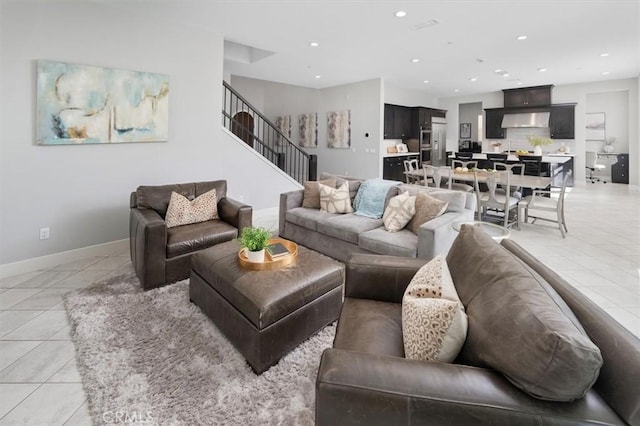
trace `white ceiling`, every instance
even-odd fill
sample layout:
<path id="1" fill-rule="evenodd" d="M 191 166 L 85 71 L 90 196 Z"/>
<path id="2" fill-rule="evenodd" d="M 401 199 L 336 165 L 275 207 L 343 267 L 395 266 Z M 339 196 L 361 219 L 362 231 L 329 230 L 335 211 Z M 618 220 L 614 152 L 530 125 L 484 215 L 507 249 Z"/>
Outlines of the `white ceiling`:
<path id="1" fill-rule="evenodd" d="M 322 88 L 380 77 L 395 87 L 422 91 L 434 97 L 461 96 L 516 87 L 519 81 L 523 87 L 547 84 L 565 84 L 637 77 L 640 73 L 640 0 L 533 0 L 363 1 L 282 1 L 142 0 L 97 0 L 102 3 L 128 10 L 150 19 L 171 21 L 212 31 L 226 40 L 274 53 L 251 63 L 244 63 L 240 60 L 225 60 L 225 73 L 308 87 Z M 416 30 L 410 27 L 436 20 L 438 25 Z M 394 15 L 397 10 L 407 11 L 407 17 L 397 19 Z M 508 77 L 497 74 L 496 69 L 509 71 Z M 529 37 L 523 41 L 515 40 L 521 34 Z M 311 41 L 319 42 L 319 47 L 309 47 Z M 412 63 L 411 58 L 419 58 L 419 63 Z M 541 67 L 548 68 L 547 72 L 538 72 Z"/>

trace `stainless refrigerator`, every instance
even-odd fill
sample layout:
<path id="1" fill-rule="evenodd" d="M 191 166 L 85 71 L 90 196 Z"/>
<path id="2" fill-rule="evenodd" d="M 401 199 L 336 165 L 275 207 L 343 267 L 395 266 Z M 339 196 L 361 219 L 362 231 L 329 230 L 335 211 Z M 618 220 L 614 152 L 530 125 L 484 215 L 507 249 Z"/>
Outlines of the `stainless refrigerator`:
<path id="1" fill-rule="evenodd" d="M 423 128 L 421 129 L 420 138 L 420 144 L 421 164 L 426 165 L 428 164 L 436 166 L 446 165 L 446 119 L 437 117 L 432 117 L 431 129 Z"/>

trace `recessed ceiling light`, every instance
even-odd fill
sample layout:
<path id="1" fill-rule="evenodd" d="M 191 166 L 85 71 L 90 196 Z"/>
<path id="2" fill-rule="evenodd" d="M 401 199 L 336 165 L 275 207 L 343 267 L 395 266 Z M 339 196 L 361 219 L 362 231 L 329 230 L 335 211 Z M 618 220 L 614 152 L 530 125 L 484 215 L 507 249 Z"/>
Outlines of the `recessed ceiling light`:
<path id="1" fill-rule="evenodd" d="M 395 16 L 401 18 L 399 17 L 404 17 L 408 14 L 404 11 L 397 11 L 395 14 Z"/>
<path id="2" fill-rule="evenodd" d="M 517 85 L 521 85 L 524 83 L 521 81 L 516 82 Z"/>
<path id="3" fill-rule="evenodd" d="M 501 73 L 504 71 L 500 69 L 495 69 L 494 72 L 497 73 Z"/>
<path id="4" fill-rule="evenodd" d="M 541 67 L 542 68 L 538 68 L 537 71 L 542 72 L 546 72 L 547 70 L 547 68 Z"/>
<path id="5" fill-rule="evenodd" d="M 477 78 L 476 77 L 472 77 L 468 79 L 471 80 L 469 81 L 476 82 L 477 80 Z"/>
<path id="6" fill-rule="evenodd" d="M 525 35 L 521 35 L 516 38 L 518 40 L 523 40 L 527 39 L 527 36 Z"/>
<path id="7" fill-rule="evenodd" d="M 411 58 L 411 62 L 416 63 L 420 61 L 421 60 L 417 58 L 413 58 L 412 60 Z"/>
<path id="8" fill-rule="evenodd" d="M 454 89 L 454 92 L 457 93 L 459 92 L 459 89 Z"/>
<path id="9" fill-rule="evenodd" d="M 423 83 L 429 83 L 429 80 L 424 80 Z"/>
<path id="10" fill-rule="evenodd" d="M 316 79 L 320 79 L 322 77 L 320 75 L 316 75 L 315 77 Z"/>
<path id="11" fill-rule="evenodd" d="M 312 47 L 318 47 L 319 45 L 319 43 L 315 42 L 311 42 L 308 44 Z"/>
<path id="12" fill-rule="evenodd" d="M 601 75 L 608 75 L 611 73 L 607 71 L 605 71 L 601 73 L 603 74 Z"/>
<path id="13" fill-rule="evenodd" d="M 600 57 L 606 57 L 610 55 L 607 53 L 602 53 L 601 52 Z"/>
<path id="14" fill-rule="evenodd" d="M 508 78 L 510 74 L 508 72 L 504 72 L 503 74 L 502 72 L 502 76 L 506 78 L 507 76 Z"/>

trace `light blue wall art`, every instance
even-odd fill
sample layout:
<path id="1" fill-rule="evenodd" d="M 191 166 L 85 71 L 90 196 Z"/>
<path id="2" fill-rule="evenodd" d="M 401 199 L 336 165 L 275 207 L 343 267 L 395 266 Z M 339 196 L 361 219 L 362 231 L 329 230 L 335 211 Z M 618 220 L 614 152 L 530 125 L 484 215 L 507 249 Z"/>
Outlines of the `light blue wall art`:
<path id="1" fill-rule="evenodd" d="M 160 74 L 54 62 L 41 60 L 37 62 L 37 102 L 36 133 L 37 143 L 41 145 L 114 143 L 137 142 L 159 142 L 168 140 L 169 76 Z"/>

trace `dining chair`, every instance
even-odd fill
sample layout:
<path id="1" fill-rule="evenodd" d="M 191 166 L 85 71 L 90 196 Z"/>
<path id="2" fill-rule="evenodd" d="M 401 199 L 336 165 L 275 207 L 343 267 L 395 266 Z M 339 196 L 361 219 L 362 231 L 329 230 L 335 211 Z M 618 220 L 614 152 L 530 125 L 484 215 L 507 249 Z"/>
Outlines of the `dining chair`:
<path id="1" fill-rule="evenodd" d="M 511 173 L 504 172 L 495 172 L 488 175 L 485 182 L 488 188 L 488 192 L 479 192 L 478 171 L 474 171 L 474 188 L 476 195 L 478 210 L 478 220 L 483 222 L 483 220 L 492 222 L 499 221 L 505 229 L 511 226 L 515 226 L 518 230 L 518 207 L 519 199 L 512 196 L 507 190 L 503 193 L 497 192 L 498 183 L 501 179 L 501 176 L 505 176 L 506 184 L 505 189 L 510 188 Z M 497 214 L 489 214 L 490 211 Z"/>
<path id="2" fill-rule="evenodd" d="M 526 197 L 518 203 L 518 209 L 524 213 L 524 223 L 528 223 L 529 218 L 533 219 L 532 224 L 538 219 L 553 222 L 558 224 L 562 237 L 565 238 L 565 233 L 568 232 L 564 213 L 565 209 L 565 199 L 567 183 L 573 171 L 569 170 L 564 177 L 559 193 L 555 187 L 550 190 L 534 190 L 532 195 Z M 556 214 L 556 220 L 538 216 L 532 216 L 529 210 L 537 210 L 547 212 L 552 212 Z"/>
<path id="3" fill-rule="evenodd" d="M 453 161 L 452 159 L 452 166 L 450 166 L 454 169 L 458 167 L 462 168 L 467 167 L 468 169 L 477 168 L 478 161 L 476 160 L 467 161 L 454 159 Z"/>
<path id="4" fill-rule="evenodd" d="M 586 167 L 589 171 L 589 176 L 586 178 L 593 183 L 599 182 L 606 183 L 606 181 L 604 181 L 598 177 L 594 176 L 594 172 L 596 172 L 605 169 L 605 165 L 597 163 L 597 152 L 587 151 L 585 159 Z"/>
<path id="5" fill-rule="evenodd" d="M 524 176 L 525 169 L 525 165 L 521 163 L 510 164 L 495 162 L 494 165 L 494 170 L 499 171 L 505 171 L 510 175 L 515 174 L 519 174 L 520 176 Z M 509 191 L 511 195 L 516 198 L 521 199 L 523 190 L 521 187 L 511 187 Z M 505 193 L 504 185 L 500 185 L 496 192 L 503 194 Z"/>
<path id="6" fill-rule="evenodd" d="M 462 191 L 463 192 L 473 192 L 473 187 L 469 185 L 461 183 L 453 182 L 454 174 L 452 168 L 448 166 L 441 166 L 439 167 L 428 165 L 423 168 L 424 172 L 424 181 L 427 182 L 430 176 L 433 182 L 425 185 L 431 187 Z"/>
<path id="7" fill-rule="evenodd" d="M 456 152 L 455 154 L 455 158 L 458 160 L 471 160 L 473 157 L 473 153 L 469 152 Z"/>
<path id="8" fill-rule="evenodd" d="M 404 160 L 403 164 L 406 178 L 406 184 L 423 184 L 423 178 L 417 175 L 412 175 L 407 172 L 416 172 L 419 168 L 419 163 L 417 159 L 413 159 L 409 160 Z"/>

